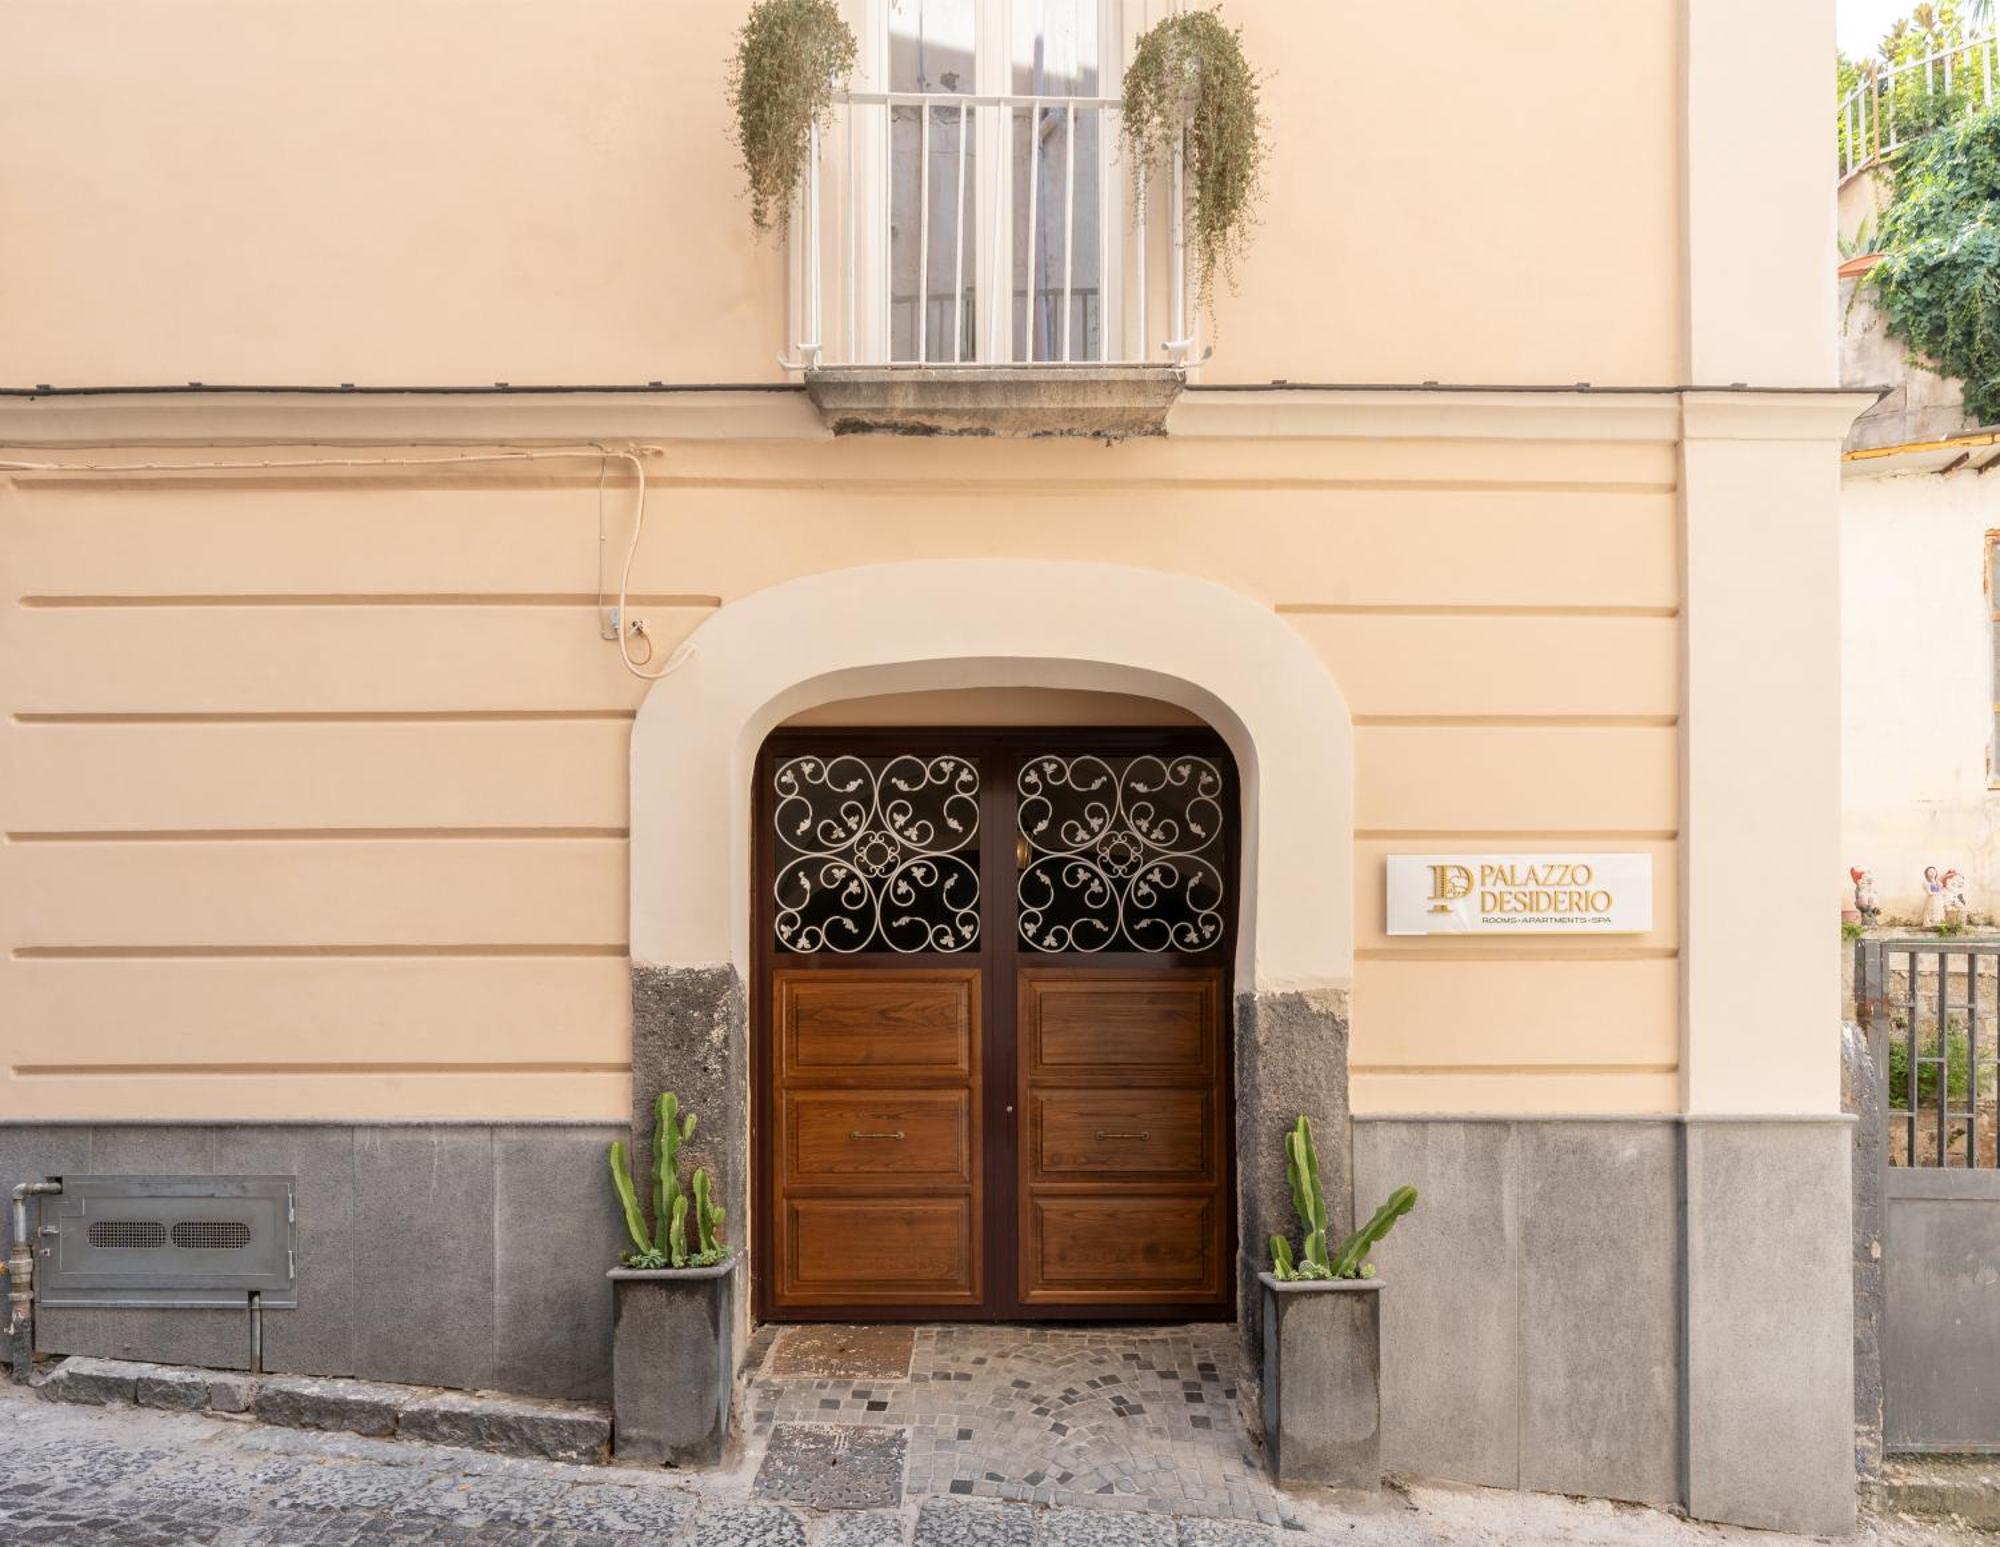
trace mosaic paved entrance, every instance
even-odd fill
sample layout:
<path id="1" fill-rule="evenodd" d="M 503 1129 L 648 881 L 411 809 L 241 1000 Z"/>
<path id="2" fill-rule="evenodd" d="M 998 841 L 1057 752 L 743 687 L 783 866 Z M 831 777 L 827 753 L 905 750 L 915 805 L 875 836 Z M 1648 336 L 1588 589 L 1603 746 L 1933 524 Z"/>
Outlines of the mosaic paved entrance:
<path id="1" fill-rule="evenodd" d="M 904 1431 L 908 1495 L 963 1496 L 1287 1524 L 1296 1508 L 1265 1481 L 1235 1329 L 1227 1325 L 1148 1328 L 952 1327 L 790 1327 L 764 1331 L 752 1356 L 751 1425 L 759 1441 L 778 1433 L 784 1443 L 772 1449 L 795 1466 L 808 1427 L 846 1426 Z M 773 1492 L 793 1487 L 789 1474 L 765 1479 Z"/>

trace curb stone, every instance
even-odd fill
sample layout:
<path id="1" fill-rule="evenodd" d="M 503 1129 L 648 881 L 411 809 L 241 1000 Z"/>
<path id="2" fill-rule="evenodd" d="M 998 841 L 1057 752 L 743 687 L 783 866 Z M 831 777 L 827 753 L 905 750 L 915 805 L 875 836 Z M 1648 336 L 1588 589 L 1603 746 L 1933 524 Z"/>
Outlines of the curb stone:
<path id="1" fill-rule="evenodd" d="M 253 1415 L 263 1421 L 296 1428 L 339 1430 L 374 1436 L 389 1436 L 397 1431 L 399 1411 L 417 1396 L 421 1388 L 410 1388 L 332 1377 L 281 1376 L 261 1378 L 249 1405 Z"/>
<path id="2" fill-rule="evenodd" d="M 153 1375 L 160 1367 L 130 1362 L 86 1357 L 71 1357 L 35 1382 L 35 1389 L 43 1400 L 98 1406 L 111 1402 L 133 1403 L 139 1377 Z"/>
<path id="3" fill-rule="evenodd" d="M 443 1392 L 414 1398 L 402 1407 L 397 1418 L 397 1433 L 403 1437 L 518 1456 L 530 1456 L 575 1463 L 603 1460 L 611 1440 L 611 1419 L 600 1410 L 549 1400 Z"/>
<path id="4" fill-rule="evenodd" d="M 81 1405 L 127 1404 L 172 1411 L 246 1415 L 276 1427 L 411 1439 L 504 1455 L 601 1466 L 608 1454 L 612 1423 L 607 1410 L 587 1404 L 493 1394 L 477 1394 L 332 1377 L 244 1374 L 187 1367 L 73 1356 L 36 1371 L 31 1386 L 42 1400 Z"/>

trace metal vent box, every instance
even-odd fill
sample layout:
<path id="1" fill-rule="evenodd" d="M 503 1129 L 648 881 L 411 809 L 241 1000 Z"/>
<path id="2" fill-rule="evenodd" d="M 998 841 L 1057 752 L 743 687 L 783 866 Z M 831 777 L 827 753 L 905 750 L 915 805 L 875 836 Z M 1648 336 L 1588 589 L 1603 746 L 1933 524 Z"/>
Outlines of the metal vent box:
<path id="1" fill-rule="evenodd" d="M 42 1198 L 37 1301 L 51 1308 L 150 1308 L 242 1306 L 253 1291 L 266 1308 L 296 1308 L 295 1178 L 278 1176 L 189 1176 L 167 1177 L 65 1176 L 60 1194 Z"/>

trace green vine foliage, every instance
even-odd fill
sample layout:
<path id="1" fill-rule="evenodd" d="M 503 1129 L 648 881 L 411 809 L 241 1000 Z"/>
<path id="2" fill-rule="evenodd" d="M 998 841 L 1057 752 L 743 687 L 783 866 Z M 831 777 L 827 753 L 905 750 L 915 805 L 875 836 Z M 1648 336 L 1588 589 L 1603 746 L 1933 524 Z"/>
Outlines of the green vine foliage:
<path id="1" fill-rule="evenodd" d="M 1195 289 L 1202 305 L 1212 309 L 1214 284 L 1218 271 L 1234 289 L 1235 265 L 1250 240 L 1267 152 L 1266 123 L 1260 110 L 1258 78 L 1244 57 L 1239 30 L 1226 25 L 1215 11 L 1191 10 L 1162 20 L 1139 38 L 1123 81 L 1122 134 L 1137 178 L 1168 168 L 1175 142 L 1185 136 L 1184 171 L 1188 228 L 1196 262 Z"/>
<path id="2" fill-rule="evenodd" d="M 856 59 L 857 41 L 832 0 L 757 0 L 737 37 L 737 50 L 729 71 L 729 92 L 736 119 L 736 140 L 747 182 L 753 223 L 760 231 L 787 228 L 793 196 L 806 169 L 813 123 L 830 124 L 833 91 L 848 78 Z"/>
<path id="3" fill-rule="evenodd" d="M 1896 165 L 1894 192 L 1880 222 L 1877 246 L 1884 256 L 1869 275 L 1888 326 L 1924 362 L 1943 375 L 1964 379 L 1966 409 L 1978 424 L 2000 423 L 2000 109 L 1974 115 L 1945 126 L 1905 152 Z"/>

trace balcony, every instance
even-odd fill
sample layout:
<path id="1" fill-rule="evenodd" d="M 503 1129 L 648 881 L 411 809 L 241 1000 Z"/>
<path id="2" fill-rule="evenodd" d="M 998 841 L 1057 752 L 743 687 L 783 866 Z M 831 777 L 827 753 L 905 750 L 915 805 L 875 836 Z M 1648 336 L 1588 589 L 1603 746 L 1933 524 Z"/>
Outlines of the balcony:
<path id="1" fill-rule="evenodd" d="M 816 129 L 791 231 L 788 370 L 797 371 L 836 432 L 1124 436 L 1162 433 L 1167 411 L 1201 354 L 1189 291 L 1179 156 L 1163 177 L 1174 185 L 1152 198 L 1119 154 L 1119 100 L 1107 97 L 851 91 L 836 95 L 834 121 L 824 134 Z"/>

